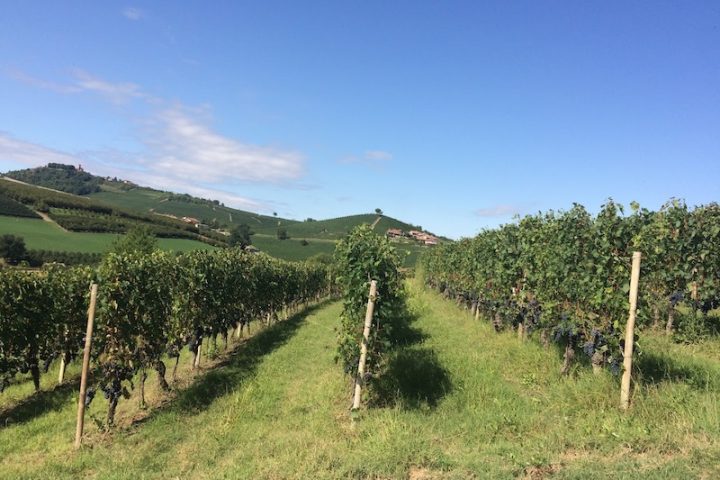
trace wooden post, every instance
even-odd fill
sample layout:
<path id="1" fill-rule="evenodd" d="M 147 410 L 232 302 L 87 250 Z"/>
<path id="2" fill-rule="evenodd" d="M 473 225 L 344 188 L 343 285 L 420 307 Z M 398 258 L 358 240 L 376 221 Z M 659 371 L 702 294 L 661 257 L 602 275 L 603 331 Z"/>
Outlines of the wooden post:
<path id="1" fill-rule="evenodd" d="M 630 305 L 629 312 L 629 316 L 626 327 L 625 338 L 623 369 L 623 374 L 621 384 L 621 408 L 626 411 L 629 406 L 630 385 L 631 377 L 633 349 L 634 347 L 634 330 L 636 315 L 638 290 L 641 256 L 641 252 L 633 252 L 629 300 Z"/>
<path id="2" fill-rule="evenodd" d="M 58 377 L 58 385 L 59 385 L 63 384 L 66 367 L 65 358 L 65 354 L 63 351 L 60 356 L 60 363 Z"/>
<path id="3" fill-rule="evenodd" d="M 199 367 L 200 365 L 200 360 L 202 348 L 202 338 L 198 344 L 197 353 L 194 360 L 193 368 L 195 369 Z"/>
<path id="4" fill-rule="evenodd" d="M 352 410 L 358 410 L 360 407 L 361 395 L 361 390 L 364 379 L 365 369 L 367 354 L 367 348 L 374 310 L 377 288 L 377 282 L 372 279 L 370 286 L 370 290 L 366 313 L 363 334 L 363 339 L 361 345 L 361 353 L 358 368 L 358 372 L 355 381 L 354 396 Z"/>
<path id="5" fill-rule="evenodd" d="M 78 403 L 78 409 L 76 431 L 74 447 L 77 449 L 81 446 L 82 437 L 84 426 L 84 416 L 87 385 L 87 379 L 89 367 L 92 337 L 98 286 L 94 282 L 91 286 L 91 293 L 85 342 L 81 375 L 80 392 Z"/>

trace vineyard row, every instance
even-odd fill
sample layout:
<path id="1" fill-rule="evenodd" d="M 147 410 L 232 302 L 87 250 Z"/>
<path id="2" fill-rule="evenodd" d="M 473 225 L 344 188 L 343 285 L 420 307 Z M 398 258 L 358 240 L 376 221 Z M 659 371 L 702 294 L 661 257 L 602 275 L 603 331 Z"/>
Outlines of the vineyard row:
<path id="1" fill-rule="evenodd" d="M 607 366 L 617 374 L 622 366 L 623 329 L 628 310 L 631 256 L 633 251 L 643 252 L 638 317 L 639 327 L 664 323 L 669 334 L 677 327 L 676 318 L 679 304 L 683 304 L 689 313 L 683 334 L 687 340 L 704 333 L 711 321 L 707 314 L 717 306 L 720 298 L 720 207 L 715 204 L 690 209 L 681 201 L 671 200 L 660 211 L 652 212 L 633 205 L 630 215 L 624 215 L 622 206 L 610 201 L 593 217 L 580 204 L 565 212 L 552 212 L 524 217 L 517 222 L 481 232 L 476 237 L 442 245 L 425 254 L 423 262 L 427 283 L 492 321 L 496 329 L 517 328 L 521 337 L 536 330 L 544 343 L 554 340 L 565 348 L 563 372 L 567 374 L 578 350 L 588 355 L 595 371 Z"/>
<path id="2" fill-rule="evenodd" d="M 274 320 L 303 303 L 320 299 L 330 292 L 331 284 L 327 268 L 321 265 L 286 262 L 233 249 L 212 252 L 198 251 L 178 256 L 162 252 L 147 254 L 109 254 L 97 269 L 56 267 L 40 272 L 25 272 L 9 269 L 0 272 L 0 391 L 19 373 L 31 373 L 37 390 L 42 366 L 46 370 L 54 359 L 61 359 L 61 369 L 83 349 L 91 283 L 98 283 L 97 314 L 92 344 L 90 401 L 97 390 L 102 391 L 109 402 L 108 423 L 112 424 L 117 403 L 136 374 L 144 381 L 148 368 L 157 371 L 161 387 L 168 390 L 164 357 L 179 358 L 181 349 L 188 346 L 193 355 L 193 366 L 197 363 L 203 339 L 239 335 L 252 319 Z"/>

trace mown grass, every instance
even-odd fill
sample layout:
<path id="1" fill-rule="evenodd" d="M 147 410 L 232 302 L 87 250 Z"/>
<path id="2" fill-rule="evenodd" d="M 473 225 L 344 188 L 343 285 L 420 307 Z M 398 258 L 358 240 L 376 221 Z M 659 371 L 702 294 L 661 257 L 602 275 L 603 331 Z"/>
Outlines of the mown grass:
<path id="1" fill-rule="evenodd" d="M 28 249 L 78 252 L 101 253 L 109 250 L 119 235 L 107 233 L 85 233 L 65 231 L 56 224 L 37 219 L 21 218 L 4 216 L 0 216 L 0 234 L 11 234 L 23 237 Z M 215 249 L 210 245 L 189 239 L 159 238 L 158 245 L 162 250 L 183 251 L 202 249 Z"/>
<path id="2" fill-rule="evenodd" d="M 349 419 L 350 383 L 334 362 L 335 332 L 340 306 L 335 302 L 267 329 L 242 345 L 214 370 L 189 380 L 173 401 L 152 408 L 148 414 L 138 411 L 136 398 L 121 403 L 125 427 L 110 435 L 101 434 L 91 423 L 88 446 L 78 453 L 71 449 L 75 406 L 72 395 L 22 422 L 0 427 L 0 478 L 194 478 L 574 478 L 719 478 L 720 470 L 720 360 L 652 335 L 645 336 L 645 363 L 640 362 L 644 380 L 633 389 L 631 411 L 619 411 L 619 379 L 608 374 L 593 375 L 589 368 L 577 366 L 568 379 L 559 377 L 560 352 L 531 341 L 521 343 L 512 332 L 495 334 L 487 322 L 477 322 L 453 304 L 411 283 L 412 339 L 391 357 L 382 405 L 363 411 L 355 424 Z M 90 414 L 101 416 L 105 401 L 96 398 Z M 706 350 L 717 352 L 713 341 Z M 143 421 L 128 422 L 140 414 Z"/>

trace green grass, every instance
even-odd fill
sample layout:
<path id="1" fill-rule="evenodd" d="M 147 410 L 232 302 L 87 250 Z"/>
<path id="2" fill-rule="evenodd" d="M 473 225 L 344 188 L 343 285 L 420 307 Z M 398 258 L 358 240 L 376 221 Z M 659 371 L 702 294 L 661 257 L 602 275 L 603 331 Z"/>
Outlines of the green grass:
<path id="1" fill-rule="evenodd" d="M 137 410 L 137 391 L 129 401 L 121 401 L 121 430 L 103 435 L 90 420 L 87 447 L 78 453 L 71 450 L 75 403 L 71 391 L 43 393 L 47 398 L 23 410 L 22 421 L 12 421 L 13 415 L 0 415 L 6 426 L 0 427 L 0 478 L 95 478 L 106 479 L 179 478 L 529 478 L 591 479 L 610 478 L 718 478 L 720 474 L 720 360 L 650 334 L 644 345 L 649 358 L 641 364 L 645 381 L 633 390 L 631 411 L 619 412 L 619 381 L 607 373 L 595 377 L 588 367 L 577 367 L 569 378 L 559 378 L 560 353 L 531 342 L 521 343 L 512 332 L 495 334 L 488 323 L 476 321 L 434 293 L 423 291 L 414 282 L 410 287 L 415 342 L 400 349 L 390 361 L 385 398 L 387 406 L 365 410 L 354 425 L 348 417 L 350 385 L 334 361 L 335 333 L 340 304 L 328 304 L 257 333 L 216 368 L 187 381 L 170 403 L 154 397 L 149 413 Z M 90 416 L 100 417 L 107 405 L 98 397 L 90 408 Z M 0 400 L 18 401 L 13 389 L 28 388 L 22 384 L 11 387 Z M 717 352 L 717 339 L 706 344 L 710 352 Z"/>
<path id="2" fill-rule="evenodd" d="M 27 249 L 40 249 L 45 250 L 102 253 L 110 249 L 114 241 L 120 235 L 103 233 L 82 233 L 65 231 L 55 224 L 38 219 L 34 219 L 0 216 L 0 234 L 11 234 L 24 237 Z M 185 251 L 201 249 L 214 249 L 210 245 L 200 242 L 186 239 L 160 238 L 157 243 L 162 250 Z"/>

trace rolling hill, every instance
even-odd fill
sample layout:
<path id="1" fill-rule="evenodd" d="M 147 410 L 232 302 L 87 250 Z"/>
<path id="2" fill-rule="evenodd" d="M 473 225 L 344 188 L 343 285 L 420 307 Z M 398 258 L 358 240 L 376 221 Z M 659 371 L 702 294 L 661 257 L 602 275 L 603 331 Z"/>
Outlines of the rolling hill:
<path id="1" fill-rule="evenodd" d="M 184 239 L 191 243 L 177 244 L 180 249 L 191 248 L 194 239 L 218 246 L 226 245 L 226 234 L 238 225 L 247 224 L 254 233 L 252 239 L 255 246 L 273 256 L 290 260 L 301 260 L 317 254 L 332 254 L 336 242 L 356 226 L 364 223 L 376 225 L 376 230 L 381 233 L 392 227 L 406 231 L 420 228 L 394 218 L 370 213 L 320 220 L 308 219 L 301 221 L 254 213 L 229 207 L 218 201 L 144 187 L 121 179 L 96 176 L 70 165 L 49 164 L 42 167 L 8 172 L 0 180 L 0 199 L 13 206 L 9 211 L 21 211 L 23 205 L 34 211 L 45 212 L 45 219 L 56 223 L 59 228 L 29 221 L 21 222 L 0 221 L 0 233 L 23 233 L 30 245 L 50 243 L 62 250 L 73 244 L 73 250 L 101 251 L 110 245 L 106 237 L 114 237 L 137 225 L 149 227 L 157 236 L 176 239 Z M 398 249 L 405 254 L 405 265 L 412 266 L 424 247 L 410 242 L 398 243 Z M 276 237 L 280 227 L 286 231 L 289 239 L 281 240 Z M 200 225 L 183 221 L 183 217 L 196 219 Z"/>

